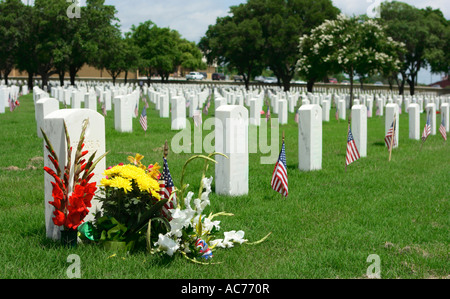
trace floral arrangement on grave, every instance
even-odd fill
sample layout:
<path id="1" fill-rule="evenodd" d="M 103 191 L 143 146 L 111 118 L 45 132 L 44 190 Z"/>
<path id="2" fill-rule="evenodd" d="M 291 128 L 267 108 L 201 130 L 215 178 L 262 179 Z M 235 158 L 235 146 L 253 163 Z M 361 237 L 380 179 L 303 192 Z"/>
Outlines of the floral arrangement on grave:
<path id="1" fill-rule="evenodd" d="M 205 174 L 208 168 L 210 162 L 217 163 L 211 156 L 218 155 L 226 156 L 220 153 L 213 153 L 207 156 L 201 155 L 194 156 L 187 160 L 182 169 L 181 182 L 181 189 L 176 191 L 180 197 L 177 207 L 169 210 L 171 216 L 169 221 L 162 221 L 163 225 L 157 226 L 158 232 L 153 231 L 154 226 L 152 219 L 149 223 L 147 233 L 147 247 L 152 254 L 159 254 L 173 256 L 178 253 L 194 263 L 207 264 L 211 263 L 203 261 L 213 259 L 213 252 L 218 248 L 229 248 L 234 247 L 234 244 L 242 244 L 255 245 L 260 243 L 267 239 L 270 233 L 260 240 L 256 242 L 250 243 L 244 237 L 245 233 L 241 230 L 235 230 L 224 232 L 223 237 L 219 236 L 220 226 L 221 221 L 215 219 L 216 217 L 223 216 L 233 216 L 233 214 L 224 212 L 204 214 L 205 209 L 210 205 L 209 195 L 211 192 L 212 177 L 206 179 Z M 198 197 L 193 199 L 195 193 L 190 190 L 184 198 L 184 195 L 190 185 L 183 183 L 184 177 L 187 165 L 192 161 L 198 158 L 204 159 L 205 161 Z"/>
<path id="2" fill-rule="evenodd" d="M 86 129 L 89 123 L 88 119 L 83 121 L 81 134 L 77 146 L 73 163 L 73 179 L 71 182 L 72 172 L 72 164 L 71 160 L 72 154 L 72 148 L 66 124 L 64 121 L 64 126 L 67 149 L 67 163 L 64 167 L 64 171 L 61 170 L 58 156 L 56 154 L 50 141 L 44 131 L 41 129 L 45 142 L 45 146 L 49 152 L 48 156 L 54 168 L 54 170 L 49 167 L 44 167 L 44 169 L 54 180 L 52 183 L 52 193 L 53 201 L 48 202 L 54 207 L 53 220 L 54 225 L 64 227 L 64 232 L 74 232 L 76 238 L 76 230 L 84 221 L 85 216 L 89 213 L 88 209 L 92 206 L 91 201 L 94 196 L 97 189 L 96 182 L 89 182 L 94 175 L 93 171 L 100 160 L 108 154 L 106 153 L 102 155 L 94 161 L 96 151 L 87 159 L 85 158 L 88 153 L 87 149 L 83 151 Z"/>
<path id="3" fill-rule="evenodd" d="M 159 180 L 161 176 L 159 171 L 160 167 L 157 163 L 151 164 L 147 167 L 140 162 L 145 157 L 137 153 L 135 157 L 128 156 L 129 164 L 120 163 L 104 171 L 104 177 L 101 181 L 100 186 L 100 195 L 96 197 L 102 202 L 102 212 L 97 213 L 94 221 L 85 223 L 80 229 L 80 232 L 90 240 L 103 243 L 107 248 L 132 250 L 138 240 L 143 234 L 150 219 L 157 217 L 162 217 L 162 209 L 170 198 L 163 199 L 160 195 L 160 185 Z"/>
<path id="4" fill-rule="evenodd" d="M 194 156 L 187 160 L 183 167 L 180 184 L 181 190 L 172 185 L 172 180 L 166 159 L 168 150 L 167 144 L 164 151 L 164 164 L 163 173 L 159 172 L 160 166 L 156 163 L 147 167 L 141 163 L 143 156 L 137 153 L 135 157 L 128 156 L 129 164 L 119 164 L 104 171 L 105 176 L 101 181 L 100 189 L 103 212 L 97 214 L 94 222 L 87 222 L 80 226 L 79 231 L 90 240 L 103 243 L 108 248 L 129 252 L 144 238 L 148 251 L 153 254 L 173 256 L 178 253 L 194 263 L 209 264 L 215 250 L 219 248 L 231 248 L 237 243 L 241 244 L 258 244 L 266 239 L 270 233 L 262 239 L 254 243 L 250 243 L 244 237 L 245 233 L 241 230 L 225 232 L 223 237 L 219 236 L 220 221 L 215 219 L 220 216 L 233 216 L 233 214 L 224 212 L 204 214 L 204 210 L 210 205 L 209 195 L 211 191 L 212 178 L 205 177 L 209 162 L 217 163 L 211 156 L 224 154 L 214 153 L 208 156 L 200 155 Z M 198 198 L 193 199 L 194 195 L 191 191 L 187 192 L 189 185 L 183 183 L 187 166 L 192 160 L 201 158 L 205 161 Z"/>

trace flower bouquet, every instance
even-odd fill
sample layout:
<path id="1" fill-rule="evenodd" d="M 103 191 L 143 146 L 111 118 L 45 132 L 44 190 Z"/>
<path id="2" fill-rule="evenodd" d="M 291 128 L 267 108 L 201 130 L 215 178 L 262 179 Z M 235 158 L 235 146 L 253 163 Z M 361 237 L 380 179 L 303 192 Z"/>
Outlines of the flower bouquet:
<path id="1" fill-rule="evenodd" d="M 45 132 L 41 129 L 49 154 L 48 157 L 56 170 L 44 166 L 45 171 L 55 179 L 52 183 L 52 193 L 53 201 L 49 202 L 55 208 L 54 212 L 53 223 L 57 226 L 61 226 L 65 228 L 61 233 L 61 241 L 65 244 L 73 246 L 77 243 L 77 229 L 83 222 L 85 217 L 89 212 L 88 208 L 91 207 L 91 201 L 94 196 L 97 189 L 95 182 L 89 183 L 94 173 L 92 172 L 97 164 L 107 153 L 104 154 L 94 161 L 96 153 L 94 152 L 87 161 L 83 158 L 88 154 L 87 150 L 83 151 L 86 127 L 90 124 L 87 118 L 83 123 L 82 129 L 75 155 L 73 170 L 73 180 L 71 185 L 70 179 L 71 177 L 71 163 L 72 149 L 65 121 L 64 125 L 67 147 L 67 165 L 64 166 L 64 171 L 61 171 L 58 158 Z"/>
<path id="2" fill-rule="evenodd" d="M 161 217 L 161 210 L 169 199 L 163 199 L 160 195 L 160 186 L 158 180 L 161 176 L 158 164 L 152 165 L 145 167 L 141 162 L 143 156 L 136 153 L 136 157 L 127 157 L 131 163 L 125 165 L 121 163 L 113 167 L 109 167 L 104 173 L 105 177 L 101 180 L 100 189 L 100 196 L 96 197 L 102 202 L 102 207 L 103 211 L 96 214 L 95 221 L 91 223 L 87 223 L 80 229 L 88 239 L 100 242 L 107 248 L 131 251 L 145 229 L 150 219 Z"/>
<path id="3" fill-rule="evenodd" d="M 153 227 L 148 225 L 147 240 L 147 245 L 151 253 L 156 254 L 165 254 L 172 256 L 177 253 L 182 255 L 189 260 L 195 263 L 206 264 L 203 260 L 209 260 L 213 258 L 213 252 L 218 248 L 232 248 L 236 243 L 241 244 L 245 243 L 249 245 L 259 244 L 267 238 L 270 234 L 266 235 L 263 239 L 253 243 L 249 243 L 247 239 L 243 239 L 245 234 L 243 230 L 225 232 L 223 238 L 219 237 L 220 225 L 220 221 L 215 219 L 220 216 L 234 216 L 231 213 L 221 212 L 215 214 L 211 213 L 207 216 L 203 213 L 206 207 L 210 205 L 209 195 L 211 192 L 211 185 L 213 178 L 206 178 L 205 174 L 208 168 L 208 162 L 218 163 L 211 156 L 218 155 L 226 156 L 220 153 L 213 153 L 208 156 L 198 155 L 189 159 L 185 164 L 182 171 L 180 196 L 180 204 L 175 208 L 170 210 L 171 216 L 167 229 L 164 233 L 160 232 L 157 233 L 157 241 L 152 243 L 152 232 L 149 230 Z M 204 169 L 199 190 L 198 197 L 193 200 L 194 192 L 189 191 L 185 197 L 183 196 L 189 185 L 183 183 L 184 176 L 187 165 L 193 160 L 198 158 L 205 159 Z"/>

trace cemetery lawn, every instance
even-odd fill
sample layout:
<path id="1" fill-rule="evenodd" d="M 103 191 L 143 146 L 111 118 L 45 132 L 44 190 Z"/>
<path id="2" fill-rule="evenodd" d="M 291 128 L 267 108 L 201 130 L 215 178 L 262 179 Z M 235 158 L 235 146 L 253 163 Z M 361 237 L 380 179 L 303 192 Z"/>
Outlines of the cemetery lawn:
<path id="1" fill-rule="evenodd" d="M 77 248 L 67 249 L 46 238 L 44 219 L 44 194 L 43 141 L 37 137 L 32 94 L 20 98 L 21 105 L 12 113 L 8 110 L 0 116 L 1 129 L 0 148 L 0 278 L 67 278 L 68 256 L 75 253 L 81 258 L 81 278 L 251 278 L 260 279 L 317 278 L 366 278 L 367 269 L 374 261 L 367 258 L 373 254 L 380 256 L 381 278 L 449 278 L 450 272 L 449 218 L 450 144 L 445 144 L 439 134 L 429 137 L 419 152 L 421 142 L 408 139 L 408 114 L 401 114 L 399 148 L 393 150 L 391 163 L 384 145 L 384 117 L 368 118 L 368 156 L 353 163 L 345 170 L 345 154 L 348 122 L 334 120 L 334 108 L 330 111 L 331 121 L 323 124 L 323 156 L 322 171 L 300 172 L 298 168 L 297 125 L 294 121 L 294 114 L 289 113 L 289 124 L 280 126 L 286 135 L 286 151 L 290 194 L 286 200 L 270 188 L 270 182 L 274 165 L 260 165 L 261 154 L 250 154 L 249 181 L 249 195 L 237 197 L 210 195 L 211 205 L 205 213 L 224 211 L 234 213 L 234 217 L 221 217 L 221 231 L 244 230 L 246 239 L 252 242 L 272 233 L 266 241 L 257 245 L 238 245 L 234 248 L 215 250 L 213 261 L 222 263 L 208 266 L 191 263 L 180 256 L 164 259 L 150 255 L 143 249 L 129 255 L 109 252 L 94 244 L 79 244 Z M 127 161 L 127 156 L 139 153 L 145 156 L 143 164 L 162 163 L 162 147 L 166 138 L 169 142 L 178 131 L 170 131 L 170 119 L 160 119 L 150 103 L 147 134 L 140 128 L 138 118 L 133 119 L 133 133 L 119 133 L 114 130 L 114 112 L 109 110 L 106 120 L 106 150 L 111 152 L 106 159 L 107 166 Z M 176 154 L 170 152 L 168 158 L 170 168 L 175 184 L 179 184 L 182 166 L 192 154 Z M 189 164 L 187 181 L 195 193 L 198 189 L 203 162 L 198 160 Z M 210 166 L 207 176 L 214 176 L 214 167 Z M 421 129 L 425 122 L 425 115 L 421 115 Z M 212 132 L 204 130 L 203 137 Z"/>

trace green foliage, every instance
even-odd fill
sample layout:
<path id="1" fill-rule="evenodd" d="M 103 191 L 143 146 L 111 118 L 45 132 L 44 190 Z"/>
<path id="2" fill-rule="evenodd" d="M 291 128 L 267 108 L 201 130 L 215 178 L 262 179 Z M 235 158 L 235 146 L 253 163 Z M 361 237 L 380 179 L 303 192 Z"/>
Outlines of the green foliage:
<path id="1" fill-rule="evenodd" d="M 443 17 L 442 12 L 430 8 L 422 9 L 417 8 L 402 2 L 393 1 L 381 3 L 381 18 L 387 27 L 387 34 L 397 41 L 401 42 L 405 45 L 406 51 L 400 58 L 402 65 L 399 72 L 401 75 L 400 94 L 406 81 L 410 87 L 410 94 L 413 95 L 418 72 L 428 64 L 434 72 L 448 72 L 449 68 L 448 57 L 448 49 L 450 41 L 450 32 L 449 22 Z"/>
<path id="2" fill-rule="evenodd" d="M 195 45 L 195 43 L 190 42 L 182 38 L 178 31 L 167 28 L 161 28 L 157 26 L 150 20 L 135 26 L 134 24 L 131 28 L 131 32 L 128 34 L 138 48 L 141 57 L 139 70 L 144 74 L 149 77 L 155 73 L 160 75 L 163 81 L 167 81 L 171 73 L 175 71 L 177 67 L 181 66 L 194 69 L 207 67 L 202 62 L 202 56 L 200 51 Z"/>
<path id="3" fill-rule="evenodd" d="M 402 45 L 386 35 L 382 27 L 374 20 L 364 17 L 355 17 L 349 18 L 341 15 L 335 20 L 327 20 L 319 26 L 313 29 L 310 35 L 304 35 L 300 40 L 299 50 L 301 56 L 297 63 L 299 73 L 308 78 L 308 81 L 314 81 L 332 71 L 337 72 L 342 71 L 350 76 L 350 94 L 353 95 L 353 79 L 356 74 L 362 77 L 380 72 L 388 73 L 394 72 L 400 68 L 400 62 L 397 58 L 396 54 L 402 51 Z"/>

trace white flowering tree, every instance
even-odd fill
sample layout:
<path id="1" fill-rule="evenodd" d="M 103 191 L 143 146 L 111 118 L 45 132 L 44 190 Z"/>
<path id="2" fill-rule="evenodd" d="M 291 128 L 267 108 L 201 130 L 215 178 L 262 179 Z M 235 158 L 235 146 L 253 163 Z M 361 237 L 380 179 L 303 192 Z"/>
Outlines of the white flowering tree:
<path id="1" fill-rule="evenodd" d="M 397 54 L 402 45 L 386 35 L 382 26 L 378 24 L 375 20 L 365 17 L 354 17 L 350 18 L 341 14 L 336 20 L 328 20 L 312 30 L 310 35 L 301 37 L 299 46 L 300 58 L 297 63 L 297 69 L 300 75 L 305 76 L 308 80 L 314 80 L 324 76 L 328 72 L 335 72 L 342 71 L 350 76 L 350 84 L 351 104 L 353 101 L 353 83 L 355 75 L 370 75 L 377 72 L 384 73 L 388 70 L 394 70 L 400 68 L 400 62 L 397 58 Z"/>

